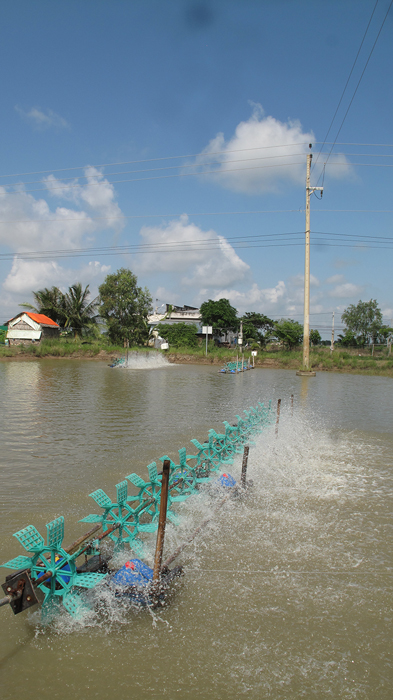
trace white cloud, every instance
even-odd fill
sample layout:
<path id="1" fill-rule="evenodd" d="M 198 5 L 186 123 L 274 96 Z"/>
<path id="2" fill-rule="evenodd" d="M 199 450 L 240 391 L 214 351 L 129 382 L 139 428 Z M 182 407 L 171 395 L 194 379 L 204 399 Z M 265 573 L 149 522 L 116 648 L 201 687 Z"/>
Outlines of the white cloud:
<path id="1" fill-rule="evenodd" d="M 56 261 L 38 261 L 24 260 L 15 256 L 13 262 L 11 270 L 3 284 L 3 289 L 7 292 L 17 294 L 30 294 L 32 290 L 41 289 L 45 287 L 57 286 L 65 291 L 66 288 L 76 281 L 80 281 L 83 285 L 100 282 L 108 272 L 111 266 L 103 265 L 97 261 L 92 261 L 76 270 L 67 269 L 58 264 Z"/>
<path id="2" fill-rule="evenodd" d="M 64 251 L 65 255 L 92 243 L 96 235 L 105 230 L 119 231 L 124 224 L 121 211 L 115 200 L 115 192 L 113 186 L 94 168 L 89 167 L 84 170 L 88 183 L 79 185 L 71 191 L 52 176 L 47 181 L 53 186 L 61 188 L 50 194 L 59 199 L 65 199 L 73 204 L 66 206 L 60 205 L 52 209 L 45 199 L 35 199 L 33 195 L 25 191 L 9 192 L 4 187 L 0 188 L 0 245 L 14 253 L 11 269 L 3 282 L 3 310 L 12 315 L 19 302 L 25 301 L 28 294 L 33 290 L 54 285 L 64 289 L 75 282 L 93 285 L 92 293 L 96 295 L 96 288 L 110 269 L 110 265 L 103 265 L 97 261 L 89 261 L 76 268 L 68 259 L 65 265 L 51 256 L 51 252 Z M 35 259 L 26 259 L 26 253 L 36 252 Z"/>
<path id="3" fill-rule="evenodd" d="M 292 286 L 297 287 L 304 289 L 304 274 L 299 274 L 290 278 L 290 282 Z M 311 274 L 310 275 L 310 286 L 316 287 L 320 287 L 320 282 L 317 277 Z"/>
<path id="4" fill-rule="evenodd" d="M 338 275 L 334 275 L 326 279 L 326 283 L 329 284 L 338 284 L 343 283 L 345 279 L 344 275 L 336 274 Z"/>
<path id="5" fill-rule="evenodd" d="M 354 297 L 359 296 L 362 292 L 365 287 L 351 283 L 344 283 L 338 285 L 332 290 L 328 294 L 329 297 L 339 298 Z"/>
<path id="6" fill-rule="evenodd" d="M 277 191 L 280 184 L 284 182 L 304 185 L 306 156 L 309 151 L 309 144 L 315 141 L 314 133 L 303 131 L 301 123 L 297 120 L 280 121 L 271 116 L 265 116 L 261 105 L 255 105 L 250 120 L 239 123 L 233 136 L 226 142 L 223 132 L 219 133 L 209 143 L 201 155 L 197 157 L 195 164 L 201 166 L 204 171 L 209 170 L 217 182 L 231 190 L 253 194 Z M 337 155 L 334 160 L 344 165 L 329 167 L 329 176 L 342 177 L 348 175 L 350 168 L 344 156 Z M 217 166 L 211 163 L 218 162 Z"/>
<path id="7" fill-rule="evenodd" d="M 16 104 L 15 109 L 22 118 L 29 122 L 34 124 L 38 129 L 42 130 L 54 127 L 54 128 L 69 129 L 70 125 L 65 119 L 49 108 L 46 113 L 35 106 L 28 111 L 24 110 L 17 105 Z"/>
<path id="8" fill-rule="evenodd" d="M 241 313 L 252 310 L 258 312 L 267 313 L 271 313 L 284 306 L 287 294 L 287 289 L 284 281 L 279 281 L 275 287 L 262 289 L 255 283 L 246 291 L 242 292 L 234 289 L 227 289 L 217 292 L 213 297 L 214 301 L 223 298 L 227 298 L 236 309 Z"/>
<path id="9" fill-rule="evenodd" d="M 139 274 L 158 272 L 176 273 L 180 278 L 180 283 L 185 287 L 213 286 L 218 288 L 241 281 L 249 270 L 249 265 L 242 260 L 224 237 L 219 235 L 213 230 L 204 231 L 195 224 L 190 223 L 186 215 L 182 215 L 179 219 L 174 220 L 165 225 L 153 227 L 142 227 L 140 233 L 144 244 L 155 246 L 152 253 L 139 257 L 135 257 L 133 266 Z"/>
<path id="10" fill-rule="evenodd" d="M 20 253 L 30 251 L 55 250 L 55 249 L 70 250 L 80 246 L 82 238 L 88 234 L 92 234 L 102 229 L 109 228 L 119 230 L 124 224 L 119 206 L 115 201 L 115 192 L 113 186 L 105 180 L 99 171 L 91 167 L 84 169 L 88 179 L 86 184 L 70 189 L 62 188 L 62 183 L 52 176 L 46 179 L 46 183 L 50 183 L 51 187 L 61 187 L 50 193 L 57 198 L 71 200 L 79 209 L 59 206 L 52 211 L 45 199 L 35 199 L 33 195 L 23 191 L 9 192 L 0 186 L 0 219 L 6 223 L 0 223 L 0 244 L 10 246 L 14 252 Z"/>

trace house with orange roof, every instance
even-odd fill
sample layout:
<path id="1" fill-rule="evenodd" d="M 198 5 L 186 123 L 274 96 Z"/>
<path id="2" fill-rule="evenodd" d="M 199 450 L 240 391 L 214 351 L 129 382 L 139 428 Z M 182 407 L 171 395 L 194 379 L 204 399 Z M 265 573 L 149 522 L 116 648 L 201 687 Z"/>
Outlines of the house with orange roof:
<path id="1" fill-rule="evenodd" d="M 44 338 L 58 338 L 60 331 L 59 325 L 45 315 L 31 312 L 22 312 L 15 317 L 7 322 L 8 329 L 6 337 L 10 345 L 27 345 L 39 343 Z"/>

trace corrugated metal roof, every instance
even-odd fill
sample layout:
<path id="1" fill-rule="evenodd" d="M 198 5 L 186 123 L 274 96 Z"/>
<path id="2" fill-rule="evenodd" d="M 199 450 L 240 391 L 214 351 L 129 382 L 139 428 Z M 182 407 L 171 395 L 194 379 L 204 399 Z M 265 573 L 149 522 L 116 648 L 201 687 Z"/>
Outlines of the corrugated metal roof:
<path id="1" fill-rule="evenodd" d="M 26 312 L 29 317 L 36 322 L 42 325 L 47 325 L 52 326 L 59 327 L 57 323 L 56 323 L 51 319 L 45 315 L 36 313 Z"/>

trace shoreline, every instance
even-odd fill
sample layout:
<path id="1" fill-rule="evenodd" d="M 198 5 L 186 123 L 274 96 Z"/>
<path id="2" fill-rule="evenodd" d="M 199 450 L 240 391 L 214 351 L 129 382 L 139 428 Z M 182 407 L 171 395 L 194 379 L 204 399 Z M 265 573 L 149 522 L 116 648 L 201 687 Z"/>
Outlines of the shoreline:
<path id="1" fill-rule="evenodd" d="M 0 356 L 0 362 L 26 362 L 46 360 L 75 360 L 98 361 L 110 363 L 124 356 L 124 351 L 107 351 L 102 349 L 96 354 L 78 350 L 72 353 L 63 355 L 47 354 L 38 356 L 27 353 L 18 352 L 10 356 Z M 381 376 L 393 379 L 393 368 L 384 366 L 371 368 L 354 367 L 326 367 L 322 361 L 317 364 L 313 364 L 312 369 L 317 372 L 329 372 L 370 376 Z M 171 353 L 165 356 L 171 364 L 213 365 L 220 366 L 232 358 L 208 357 L 182 353 Z M 296 358 L 283 360 L 271 358 L 264 358 L 256 357 L 255 362 L 255 369 L 283 369 L 293 371 L 299 370 L 299 363 Z"/>

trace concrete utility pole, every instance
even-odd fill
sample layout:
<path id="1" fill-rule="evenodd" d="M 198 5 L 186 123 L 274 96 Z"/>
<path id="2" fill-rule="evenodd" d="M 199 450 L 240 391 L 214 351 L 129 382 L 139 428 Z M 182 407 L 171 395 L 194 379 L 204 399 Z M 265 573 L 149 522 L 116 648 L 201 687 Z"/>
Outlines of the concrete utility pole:
<path id="1" fill-rule="evenodd" d="M 335 314 L 333 310 L 332 319 L 332 329 L 331 344 L 331 348 L 330 349 L 332 353 L 334 350 L 334 320 Z"/>
<path id="2" fill-rule="evenodd" d="M 323 191 L 323 187 L 310 187 L 310 180 L 311 165 L 312 157 L 312 153 L 307 154 L 306 194 L 306 219 L 305 242 L 305 263 L 304 286 L 304 323 L 303 346 L 303 369 L 309 371 L 310 367 L 309 358 L 309 326 L 310 304 L 310 198 L 312 193 L 316 191 Z M 313 146 L 310 143 L 310 148 Z"/>

